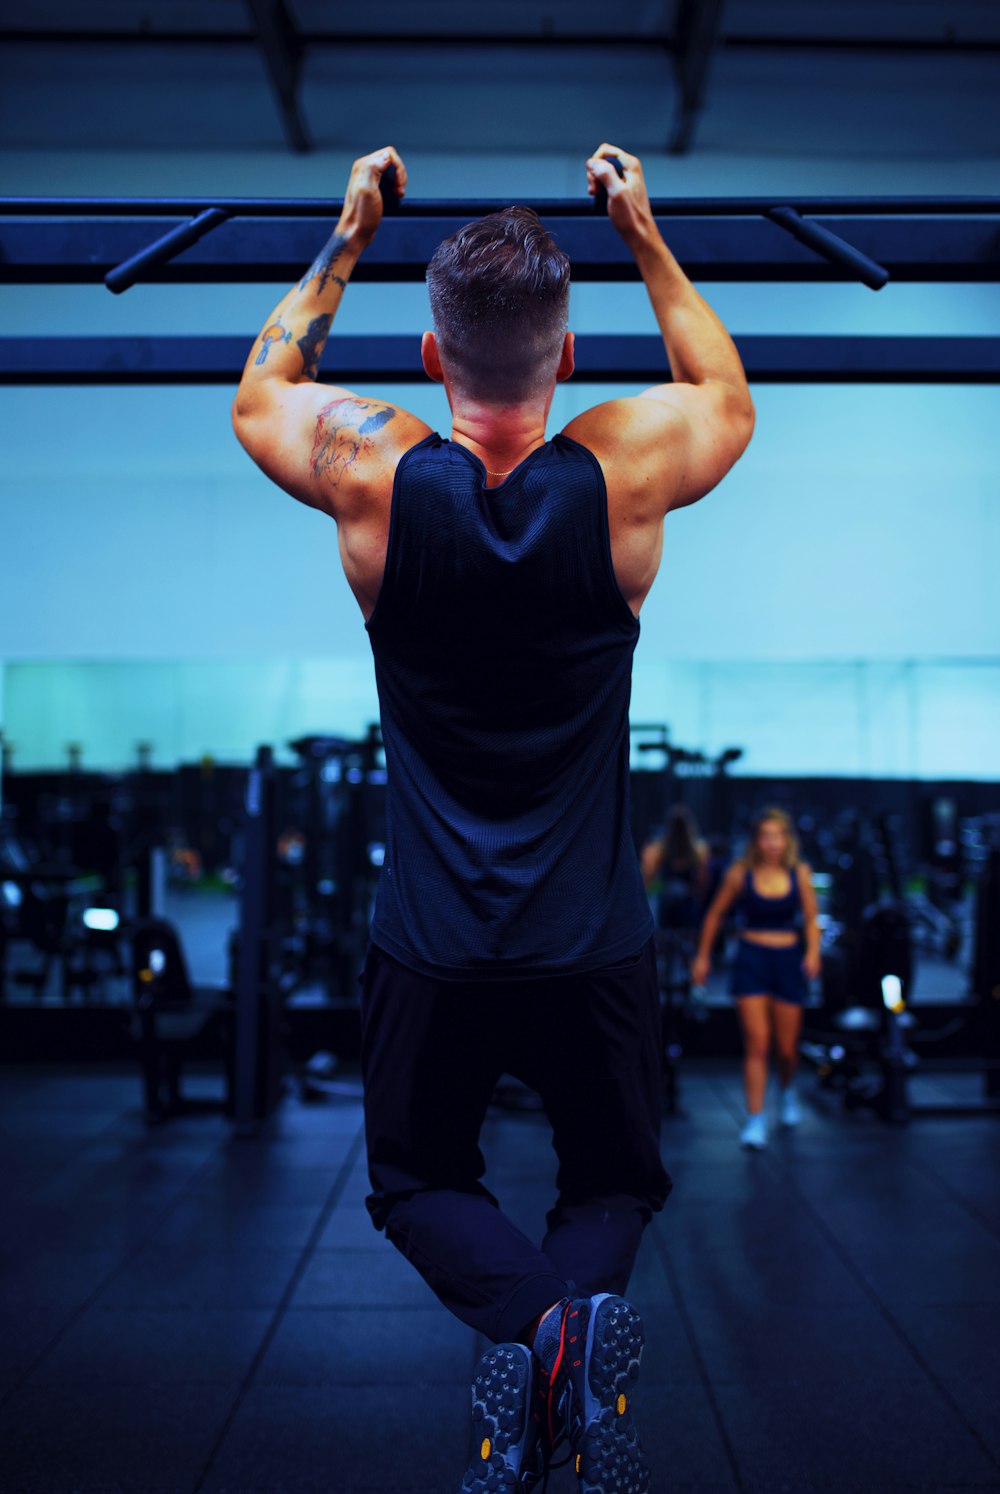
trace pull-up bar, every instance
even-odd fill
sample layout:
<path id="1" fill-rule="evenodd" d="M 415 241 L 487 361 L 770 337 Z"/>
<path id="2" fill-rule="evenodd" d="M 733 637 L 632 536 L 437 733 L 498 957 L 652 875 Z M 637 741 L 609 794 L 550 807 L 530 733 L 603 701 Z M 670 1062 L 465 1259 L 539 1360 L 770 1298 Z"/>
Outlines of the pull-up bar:
<path id="1" fill-rule="evenodd" d="M 839 236 L 810 219 L 803 218 L 795 209 L 788 206 L 775 206 L 767 209 L 764 216 L 831 263 L 845 268 L 873 290 L 880 290 L 889 280 L 889 271 Z M 185 224 L 173 229 L 110 271 L 105 277 L 105 284 L 113 293 L 121 293 L 151 272 L 170 262 L 185 250 L 234 215 L 229 208 L 211 207 L 200 212 Z M 383 194 L 386 210 L 395 216 L 402 211 L 403 202 L 386 193 L 383 185 Z M 608 193 L 599 186 L 595 205 L 603 216 L 607 210 Z M 613 163 L 620 176 L 624 172 L 616 158 Z M 395 167 L 390 171 L 395 179 Z"/>
<path id="2" fill-rule="evenodd" d="M 908 281 L 1000 280 L 1000 197 L 900 197 L 896 198 L 800 198 L 788 203 L 765 198 L 654 199 L 653 214 L 686 272 L 694 280 L 799 282 L 859 279 L 877 289 L 890 278 Z M 317 218 L 331 225 L 340 214 L 340 199 L 168 199 L 0 198 L 0 283 L 84 283 L 102 280 L 116 292 L 139 280 L 185 283 L 280 282 L 296 278 L 316 254 Z M 508 204 L 492 200 L 402 201 L 388 216 L 354 272 L 354 281 L 418 282 L 440 240 L 471 219 Z M 529 200 L 571 258 L 575 281 L 613 282 L 636 279 L 637 271 L 631 253 L 605 215 L 587 199 Z M 162 234 L 150 242 L 147 220 L 164 219 Z"/>
<path id="3" fill-rule="evenodd" d="M 919 216 L 1000 214 L 1000 195 L 985 196 L 803 197 L 777 193 L 773 196 L 653 198 L 650 203 L 654 218 L 762 216 L 778 203 L 789 203 L 806 216 Z M 176 197 L 172 198 L 4 197 L 0 199 L 0 216 L 103 217 L 107 216 L 142 217 L 194 215 L 214 206 L 225 207 L 231 217 L 319 218 L 336 221 L 344 201 L 338 198 L 260 198 Z M 590 197 L 530 199 L 514 196 L 498 199 L 401 199 L 393 215 L 405 218 L 450 217 L 463 216 L 466 221 L 504 208 L 515 202 L 531 208 L 542 217 L 594 219 L 594 204 Z"/>

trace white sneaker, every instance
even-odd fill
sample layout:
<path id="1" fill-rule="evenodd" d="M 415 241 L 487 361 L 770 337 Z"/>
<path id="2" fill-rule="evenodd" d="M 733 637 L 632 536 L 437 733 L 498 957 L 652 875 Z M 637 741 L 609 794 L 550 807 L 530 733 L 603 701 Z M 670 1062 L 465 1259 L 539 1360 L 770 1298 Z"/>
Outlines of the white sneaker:
<path id="1" fill-rule="evenodd" d="M 763 1149 L 767 1144 L 768 1137 L 766 1117 L 763 1111 L 748 1116 L 740 1132 L 739 1138 L 741 1146 L 758 1150 Z"/>
<path id="2" fill-rule="evenodd" d="M 799 1125 L 803 1117 L 794 1088 L 790 1086 L 780 1092 L 781 1096 L 779 1108 L 779 1120 L 781 1125 L 785 1127 L 793 1127 Z"/>

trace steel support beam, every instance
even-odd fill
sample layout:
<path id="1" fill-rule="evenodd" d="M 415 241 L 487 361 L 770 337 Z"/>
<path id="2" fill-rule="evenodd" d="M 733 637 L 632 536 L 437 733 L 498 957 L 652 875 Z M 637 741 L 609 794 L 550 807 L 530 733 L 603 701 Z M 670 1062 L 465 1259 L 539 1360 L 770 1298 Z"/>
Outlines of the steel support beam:
<path id="1" fill-rule="evenodd" d="M 559 50 L 577 48 L 611 52 L 648 49 L 657 46 L 670 53 L 678 49 L 679 39 L 671 33 L 626 34 L 618 30 L 593 32 L 552 30 L 468 31 L 371 31 L 309 27 L 297 33 L 304 47 L 368 48 L 392 46 L 408 50 L 423 48 L 434 50 L 508 47 Z M 1000 40 L 995 34 L 955 35 L 945 28 L 935 34 L 905 35 L 810 34 L 804 31 L 775 33 L 724 32 L 716 39 L 721 50 L 789 50 L 908 54 L 932 53 L 981 55 L 1000 52 Z M 249 46 L 257 40 L 251 31 L 213 26 L 154 30 L 139 21 L 133 29 L 121 28 L 43 27 L 20 24 L 0 25 L 0 41 L 7 44 L 81 46 Z"/>
<path id="2" fill-rule="evenodd" d="M 1000 383 L 1000 337 L 921 337 L 745 336 L 735 339 L 751 383 Z M 236 385 L 254 338 L 221 336 L 75 337 L 0 337 L 0 385 Z M 319 381 L 351 387 L 379 383 L 425 383 L 417 336 L 378 335 L 369 337 L 333 334 L 327 347 Z M 670 373 L 662 341 L 657 335 L 581 335 L 576 341 L 576 382 L 645 385 L 669 381 Z"/>
<path id="3" fill-rule="evenodd" d="M 686 154 L 691 147 L 698 117 L 704 101 L 712 55 L 716 44 L 724 0 L 678 0 L 675 27 L 676 43 L 673 58 L 679 93 L 679 103 L 674 128 L 668 148 L 672 154 Z"/>
<path id="4" fill-rule="evenodd" d="M 920 218 L 811 215 L 811 221 L 884 268 L 896 282 L 1000 281 L 1000 205 L 996 205 L 994 215 L 930 216 Z M 187 224 L 188 217 L 127 221 L 110 217 L 56 219 L 0 217 L 0 284 L 94 283 L 148 248 L 153 240 Z M 688 275 L 696 281 L 824 282 L 856 279 L 849 266 L 830 262 L 766 218 L 671 214 L 659 218 L 661 230 Z M 333 204 L 330 216 L 232 217 L 174 260 L 152 265 L 146 278 L 159 283 L 292 282 L 313 260 L 337 215 Z M 353 272 L 352 281 L 423 281 L 426 266 L 440 241 L 470 219 L 468 211 L 453 217 L 402 212 L 385 220 Z M 607 282 L 637 280 L 638 274 L 630 251 L 607 219 L 553 216 L 548 225 L 572 260 L 575 281 Z"/>
<path id="5" fill-rule="evenodd" d="M 311 142 L 299 106 L 298 87 L 304 48 L 284 0 L 246 0 L 246 5 L 254 26 L 260 50 L 279 107 L 288 145 L 299 154 L 310 150 Z"/>

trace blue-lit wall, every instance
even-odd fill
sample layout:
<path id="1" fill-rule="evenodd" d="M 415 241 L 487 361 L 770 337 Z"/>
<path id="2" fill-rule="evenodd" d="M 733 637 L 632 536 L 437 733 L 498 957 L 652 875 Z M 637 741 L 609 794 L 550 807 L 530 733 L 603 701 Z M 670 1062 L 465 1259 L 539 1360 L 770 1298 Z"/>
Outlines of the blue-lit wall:
<path id="1" fill-rule="evenodd" d="M 1000 395 L 993 387 L 758 387 L 758 429 L 748 453 L 715 495 L 669 520 L 662 573 L 643 611 L 633 717 L 670 722 L 676 740 L 711 751 L 743 744 L 746 771 L 995 777 L 1000 760 L 1000 609 L 995 600 L 1000 544 Z M 67 741 L 81 741 L 88 766 L 125 766 L 145 739 L 163 765 L 203 753 L 245 760 L 258 740 L 279 743 L 303 730 L 357 731 L 378 708 L 362 620 L 340 572 L 333 524 L 270 487 L 234 442 L 224 388 L 2 390 L 3 454 L 0 477 L 0 718 L 19 767 L 59 764 Z M 438 149 L 408 152 L 417 195 L 532 197 L 580 190 L 581 158 L 602 134 L 642 147 L 653 193 L 990 191 L 1000 150 L 994 135 L 944 129 L 938 154 L 905 149 L 898 131 L 883 130 L 881 154 L 841 131 L 837 142 L 797 141 L 790 116 L 782 155 L 748 134 L 744 153 L 718 145 L 724 115 L 706 115 L 704 148 L 681 162 L 641 146 L 621 102 L 619 119 L 595 119 L 578 153 L 510 148 L 477 156 Z M 376 134 L 302 159 L 233 140 L 223 149 L 69 151 L 55 146 L 0 150 L 8 192 L 337 194 L 352 155 L 383 140 Z M 986 333 L 1000 328 L 998 287 L 890 285 L 878 295 L 857 286 L 700 286 L 734 333 Z M 0 291 L 4 331 L 14 333 L 220 332 L 253 335 L 285 287 L 139 287 L 116 299 L 99 287 L 27 287 Z M 420 332 L 429 322 L 423 287 L 350 287 L 325 358 L 335 368 L 337 332 Z M 578 332 L 655 329 L 641 286 L 575 288 L 571 321 Z M 444 394 L 431 385 L 378 390 L 448 432 Z M 591 403 L 624 391 L 567 384 L 556 393 L 550 432 Z M 982 70 L 969 70 L 969 88 L 983 88 Z"/>

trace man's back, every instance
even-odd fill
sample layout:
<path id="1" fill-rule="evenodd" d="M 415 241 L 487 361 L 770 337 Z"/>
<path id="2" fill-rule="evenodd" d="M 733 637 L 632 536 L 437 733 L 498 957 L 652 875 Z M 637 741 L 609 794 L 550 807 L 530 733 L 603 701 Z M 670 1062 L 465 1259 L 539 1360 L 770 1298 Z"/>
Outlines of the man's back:
<path id="1" fill-rule="evenodd" d="M 632 658 L 640 626 L 618 587 L 612 566 L 604 478 L 593 454 L 573 439 L 560 435 L 534 450 L 499 486 L 487 488 L 485 467 L 466 447 L 431 433 L 405 453 L 395 473 L 387 560 L 378 604 L 367 625 L 375 658 L 388 770 L 388 844 L 372 931 L 374 940 L 410 967 L 449 978 L 494 978 L 590 969 L 637 950 L 652 930 L 629 824 L 628 717 Z"/>

